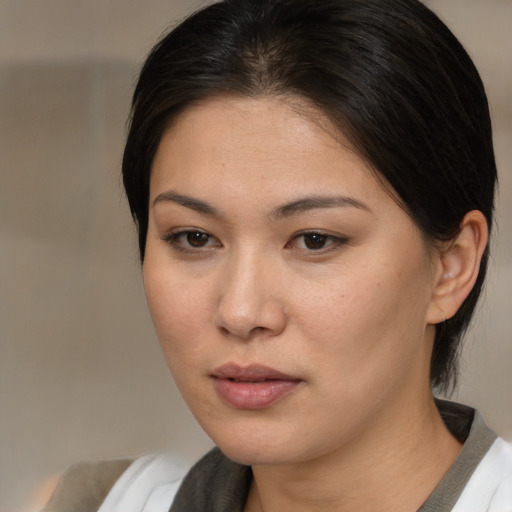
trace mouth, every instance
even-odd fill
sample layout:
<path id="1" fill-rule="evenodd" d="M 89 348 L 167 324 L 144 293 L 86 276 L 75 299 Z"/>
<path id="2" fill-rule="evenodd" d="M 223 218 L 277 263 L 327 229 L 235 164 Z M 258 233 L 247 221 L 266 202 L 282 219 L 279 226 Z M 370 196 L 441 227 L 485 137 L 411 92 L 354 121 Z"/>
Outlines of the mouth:
<path id="1" fill-rule="evenodd" d="M 299 378 L 281 372 L 269 367 L 257 365 L 242 367 L 235 364 L 227 364 L 216 369 L 211 375 L 215 391 L 226 404 L 236 409 L 257 410 L 269 407 L 292 393 L 303 381 Z"/>
<path id="2" fill-rule="evenodd" d="M 227 378 L 227 380 L 229 380 L 233 382 L 242 382 L 253 383 L 264 382 L 280 380 L 278 379 L 254 379 L 234 378 Z"/>
<path id="3" fill-rule="evenodd" d="M 269 367 L 261 365 L 252 365 L 243 367 L 233 363 L 229 363 L 221 366 L 212 373 L 213 378 L 226 379 L 235 381 L 258 382 L 273 380 L 302 380 L 294 376 L 289 375 Z"/>

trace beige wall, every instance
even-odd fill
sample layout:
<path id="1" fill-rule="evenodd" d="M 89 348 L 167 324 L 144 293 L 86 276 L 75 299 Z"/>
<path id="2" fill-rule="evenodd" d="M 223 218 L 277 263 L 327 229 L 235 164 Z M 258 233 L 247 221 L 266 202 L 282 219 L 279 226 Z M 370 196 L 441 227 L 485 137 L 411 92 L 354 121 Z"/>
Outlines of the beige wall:
<path id="1" fill-rule="evenodd" d="M 181 403 L 165 367 L 146 311 L 140 281 L 134 234 L 119 183 L 119 165 L 130 93 L 140 61 L 169 22 L 201 3 L 172 0 L 44 0 L 0 0 L 0 227 L 1 231 L 0 378 L 0 511 L 17 509 L 35 481 L 77 459 L 135 454 L 168 446 L 193 459 L 209 445 Z M 481 308 L 479 325 L 468 337 L 460 398 L 482 409 L 493 427 L 512 440 L 512 350 L 508 322 L 512 312 L 508 299 L 512 290 L 512 99 L 512 39 L 508 25 L 512 17 L 512 3 L 508 0 L 432 0 L 428 3 L 443 16 L 469 49 L 484 75 L 492 106 L 496 132 L 496 148 L 501 171 L 499 211 L 500 238 L 495 247 L 492 278 L 485 305 Z"/>

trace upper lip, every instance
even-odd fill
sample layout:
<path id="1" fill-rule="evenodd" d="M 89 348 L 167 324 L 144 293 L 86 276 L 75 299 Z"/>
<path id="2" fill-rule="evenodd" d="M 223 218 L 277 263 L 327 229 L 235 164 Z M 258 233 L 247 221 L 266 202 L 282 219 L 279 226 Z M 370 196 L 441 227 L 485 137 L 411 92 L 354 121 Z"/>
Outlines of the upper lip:
<path id="1" fill-rule="evenodd" d="M 214 370 L 212 374 L 213 378 L 236 380 L 251 382 L 269 380 L 285 380 L 292 381 L 301 380 L 296 377 L 284 373 L 267 366 L 253 364 L 248 366 L 242 366 L 233 363 L 229 363 L 221 366 Z"/>

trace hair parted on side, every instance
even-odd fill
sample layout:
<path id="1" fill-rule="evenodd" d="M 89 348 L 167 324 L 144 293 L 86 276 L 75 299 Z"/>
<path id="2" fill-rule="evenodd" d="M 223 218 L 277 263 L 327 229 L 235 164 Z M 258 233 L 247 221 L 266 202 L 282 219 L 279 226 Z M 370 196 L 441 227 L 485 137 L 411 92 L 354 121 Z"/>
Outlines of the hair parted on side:
<path id="1" fill-rule="evenodd" d="M 229 94 L 250 97 L 265 95 L 302 98 L 322 112 L 345 136 L 353 147 L 390 186 L 397 199 L 415 221 L 427 240 L 434 243 L 454 238 L 465 214 L 475 209 L 484 213 L 490 230 L 492 226 L 496 168 L 488 103 L 482 82 L 472 61 L 460 43 L 438 17 L 417 0 L 226 0 L 210 5 L 187 18 L 154 47 L 142 68 L 133 98 L 130 126 L 122 164 L 124 183 L 131 211 L 138 228 L 140 256 L 143 261 L 148 222 L 149 186 L 152 162 L 163 133 L 178 114 L 193 103 L 218 94 Z M 457 355 L 461 338 L 470 321 L 484 282 L 488 257 L 486 249 L 475 286 L 457 313 L 437 328 L 431 367 L 432 387 L 447 389 L 456 381 Z"/>

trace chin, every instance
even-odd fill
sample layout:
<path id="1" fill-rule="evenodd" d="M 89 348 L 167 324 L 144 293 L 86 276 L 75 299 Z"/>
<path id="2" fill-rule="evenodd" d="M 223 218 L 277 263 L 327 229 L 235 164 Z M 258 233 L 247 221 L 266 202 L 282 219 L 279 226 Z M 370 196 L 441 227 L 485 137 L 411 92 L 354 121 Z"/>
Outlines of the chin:
<path id="1" fill-rule="evenodd" d="M 218 445 L 221 450 L 228 458 L 237 463 L 248 466 L 269 465 L 274 465 L 292 462 L 286 455 L 271 449 L 264 449 L 257 447 L 244 447 L 222 446 Z"/>
<path id="2" fill-rule="evenodd" d="M 240 436 L 232 435 L 210 436 L 215 443 L 224 454 L 230 459 L 240 464 L 249 466 L 264 465 L 274 465 L 295 463 L 301 461 L 301 454 L 296 452 L 296 448 L 302 445 L 297 441 L 282 435 L 278 440 L 273 432 L 267 432 L 268 436 L 266 436 L 260 431 L 257 435 L 254 431 L 249 432 L 245 429 L 239 429 L 244 434 Z"/>

